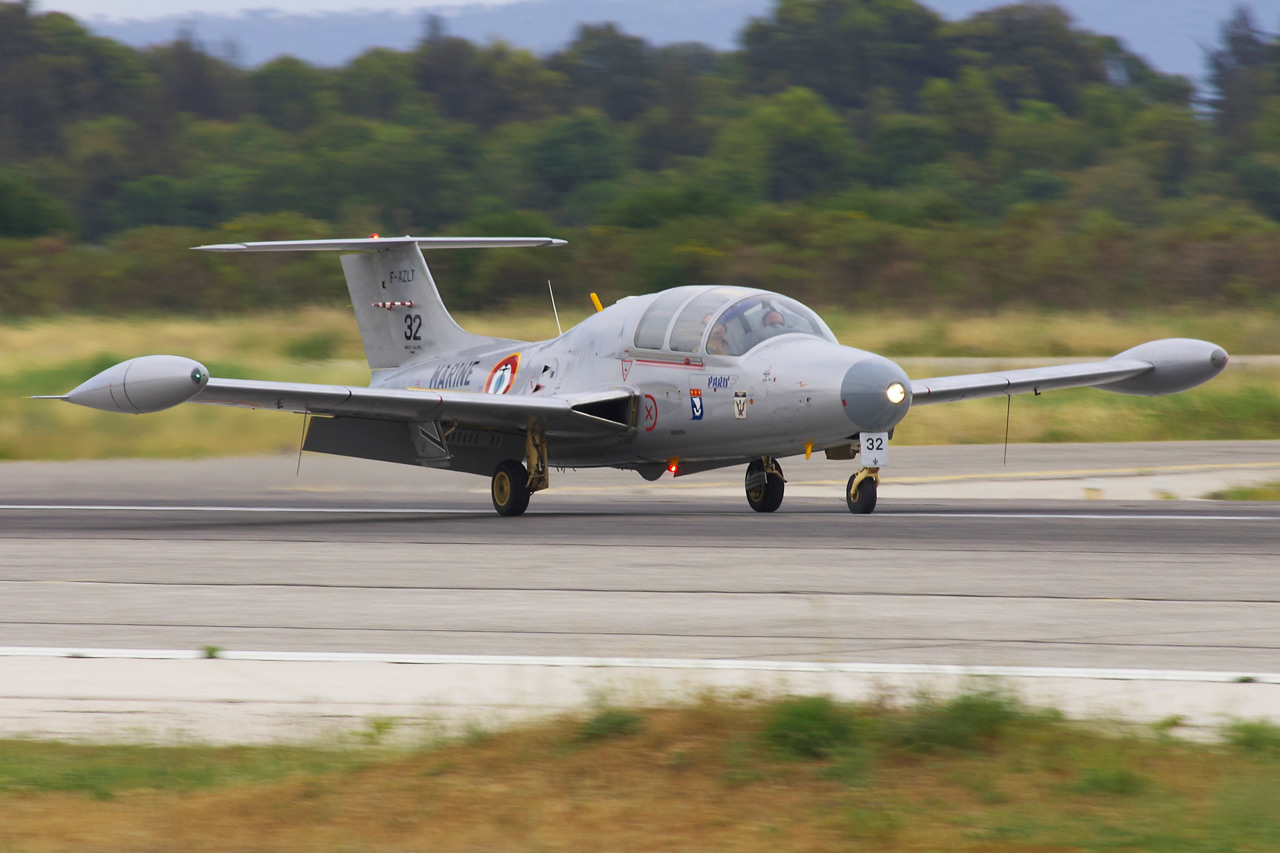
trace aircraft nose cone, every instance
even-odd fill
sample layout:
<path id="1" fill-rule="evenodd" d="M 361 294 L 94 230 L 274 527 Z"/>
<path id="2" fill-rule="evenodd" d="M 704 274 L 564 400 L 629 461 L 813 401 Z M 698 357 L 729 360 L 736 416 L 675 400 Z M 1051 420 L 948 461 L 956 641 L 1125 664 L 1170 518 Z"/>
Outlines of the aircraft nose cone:
<path id="1" fill-rule="evenodd" d="M 911 384 L 905 372 L 895 363 L 889 359 L 873 355 L 859 360 L 849 367 L 841 383 L 841 396 L 845 414 L 859 431 L 884 432 L 894 427 L 906 415 L 911 403 Z"/>

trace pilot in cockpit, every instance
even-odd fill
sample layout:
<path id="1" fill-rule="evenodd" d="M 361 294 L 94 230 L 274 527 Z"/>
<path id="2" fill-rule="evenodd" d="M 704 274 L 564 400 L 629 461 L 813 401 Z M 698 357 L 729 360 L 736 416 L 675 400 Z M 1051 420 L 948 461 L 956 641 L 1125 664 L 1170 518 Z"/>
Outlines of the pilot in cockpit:
<path id="1" fill-rule="evenodd" d="M 726 339 L 726 327 L 722 324 L 717 323 L 712 329 L 707 342 L 707 352 L 711 354 L 722 355 L 728 354 L 729 350 L 729 345 Z"/>

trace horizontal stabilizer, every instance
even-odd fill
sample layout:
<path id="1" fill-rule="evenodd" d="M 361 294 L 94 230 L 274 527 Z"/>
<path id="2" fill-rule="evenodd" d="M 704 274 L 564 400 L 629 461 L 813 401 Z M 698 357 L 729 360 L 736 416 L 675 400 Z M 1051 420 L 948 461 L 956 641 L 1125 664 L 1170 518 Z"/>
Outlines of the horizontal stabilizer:
<path id="1" fill-rule="evenodd" d="M 338 251 L 353 252 L 386 249 L 414 243 L 421 249 L 456 249 L 536 247 L 565 245 L 567 241 L 545 237 L 406 237 L 305 240 L 236 243 L 205 245 L 192 248 L 200 251 L 221 252 L 271 252 Z"/>

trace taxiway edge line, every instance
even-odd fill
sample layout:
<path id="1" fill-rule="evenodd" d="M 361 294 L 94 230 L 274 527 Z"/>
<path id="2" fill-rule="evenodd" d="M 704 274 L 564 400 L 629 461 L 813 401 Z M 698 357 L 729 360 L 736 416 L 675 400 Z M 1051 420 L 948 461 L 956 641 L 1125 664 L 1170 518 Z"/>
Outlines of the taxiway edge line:
<path id="1" fill-rule="evenodd" d="M 192 660 L 201 659 L 274 662 L 372 663 L 436 665 L 678 669 L 697 670 L 742 670 L 788 672 L 820 672 L 901 675 L 939 675 L 983 677 L 1064 678 L 1118 680 L 1280 684 L 1280 673 L 1061 667 L 983 666 L 805 661 L 651 658 L 613 658 L 562 656 L 391 654 L 344 652 L 319 652 L 156 649 L 52 647 L 0 647 L 0 657 L 24 657 L 159 660 Z"/>

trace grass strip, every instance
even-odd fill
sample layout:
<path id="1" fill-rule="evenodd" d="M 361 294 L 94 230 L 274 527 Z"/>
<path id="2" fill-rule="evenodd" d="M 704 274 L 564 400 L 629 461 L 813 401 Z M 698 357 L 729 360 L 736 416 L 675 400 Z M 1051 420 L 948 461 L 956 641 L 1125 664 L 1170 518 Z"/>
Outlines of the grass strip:
<path id="1" fill-rule="evenodd" d="M 796 851 L 1065 850 L 1274 851 L 1280 843 L 1280 728 L 1266 721 L 1236 721 L 1216 744 L 1172 738 L 1177 719 L 1149 727 L 1067 721 L 1056 711 L 1028 707 L 999 689 L 981 686 L 948 699 L 921 699 L 910 706 L 841 703 L 826 697 L 791 697 L 768 701 L 709 697 L 674 708 L 611 708 L 510 729 L 392 748 L 375 739 L 348 738 L 343 744 L 307 749 L 90 747 L 20 741 L 0 741 L 0 849 L 369 850 L 792 850 Z"/>
<path id="2" fill-rule="evenodd" d="M 1233 488 L 1211 493 L 1208 497 L 1215 500 L 1253 501 L 1280 501 L 1280 480 L 1255 486 Z"/>

